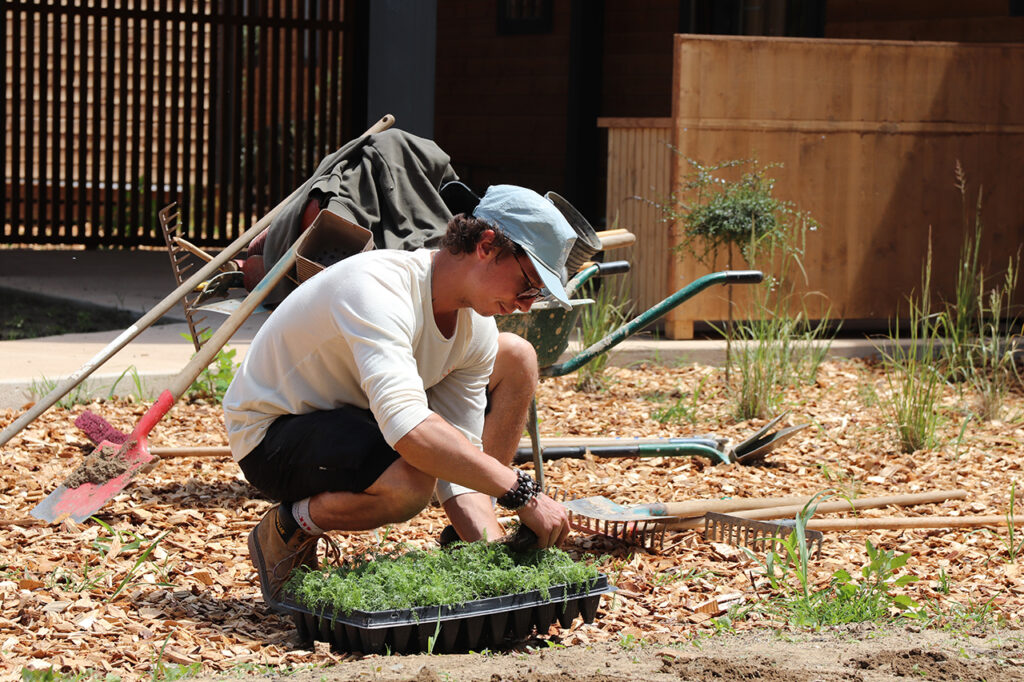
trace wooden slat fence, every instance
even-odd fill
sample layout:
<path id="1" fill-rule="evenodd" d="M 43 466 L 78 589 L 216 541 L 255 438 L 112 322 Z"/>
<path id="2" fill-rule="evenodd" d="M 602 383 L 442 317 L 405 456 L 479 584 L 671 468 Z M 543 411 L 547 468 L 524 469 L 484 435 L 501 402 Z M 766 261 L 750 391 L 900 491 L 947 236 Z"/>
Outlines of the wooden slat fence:
<path id="1" fill-rule="evenodd" d="M 0 69 L 5 75 L 1 161 L 5 179 L 0 188 L 4 217 L 0 231 L 3 243 L 122 247 L 163 244 L 155 211 L 171 201 L 180 201 L 185 236 L 204 245 L 226 245 L 309 175 L 321 157 L 344 143 L 342 126 L 344 3 L 330 0 L 65 0 L 27 2 L 0 0 L 5 45 Z"/>
<path id="2" fill-rule="evenodd" d="M 606 203 L 607 228 L 627 228 L 636 235 L 638 241 L 633 246 L 608 253 L 607 259 L 631 261 L 632 269 L 629 275 L 630 299 L 637 314 L 661 301 L 666 296 L 665 289 L 671 273 L 672 246 L 671 225 L 662 220 L 663 210 L 657 205 L 667 201 L 671 188 L 672 153 L 671 148 L 672 118 L 607 118 L 598 120 L 598 126 L 608 129 L 608 169 Z"/>

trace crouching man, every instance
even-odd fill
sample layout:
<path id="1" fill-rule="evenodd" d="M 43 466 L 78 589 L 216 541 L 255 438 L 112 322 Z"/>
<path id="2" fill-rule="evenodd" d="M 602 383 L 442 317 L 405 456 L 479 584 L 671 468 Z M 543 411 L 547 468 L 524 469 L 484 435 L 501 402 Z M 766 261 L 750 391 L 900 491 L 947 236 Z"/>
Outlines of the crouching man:
<path id="1" fill-rule="evenodd" d="M 564 508 L 539 491 L 530 475 L 510 468 L 537 381 L 536 357 L 531 346 L 518 337 L 498 333 L 493 315 L 527 310 L 545 290 L 564 306 L 569 306 L 561 278 L 576 233 L 550 201 L 525 188 L 503 185 L 490 187 L 471 217 L 461 214 L 451 220 L 439 250 L 379 250 L 351 256 L 305 282 L 282 302 L 257 334 L 223 402 L 232 454 L 249 482 L 280 504 L 271 508 L 249 536 L 249 548 L 267 605 L 276 606 L 279 590 L 295 566 L 316 566 L 318 540 L 327 530 L 367 530 L 412 518 L 428 504 L 435 489 L 458 535 L 467 541 L 502 535 L 491 501 L 517 512 L 522 523 L 536 533 L 540 548 L 563 542 L 569 529 Z"/>

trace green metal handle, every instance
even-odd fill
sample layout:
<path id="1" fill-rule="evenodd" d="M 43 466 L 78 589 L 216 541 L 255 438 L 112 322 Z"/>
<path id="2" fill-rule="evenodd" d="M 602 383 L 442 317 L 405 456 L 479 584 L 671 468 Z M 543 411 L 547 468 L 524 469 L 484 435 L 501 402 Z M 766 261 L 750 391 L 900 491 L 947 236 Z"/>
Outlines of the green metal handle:
<path id="1" fill-rule="evenodd" d="M 630 269 L 630 263 L 627 261 L 612 261 L 605 263 L 593 263 L 576 273 L 569 281 L 565 287 L 568 296 L 570 297 L 586 282 L 594 276 L 601 276 L 627 273 Z"/>
<path id="2" fill-rule="evenodd" d="M 709 287 L 717 284 L 756 283 L 763 280 L 763 274 L 759 271 L 722 271 L 705 275 L 692 282 L 587 348 L 577 355 L 563 363 L 554 365 L 541 369 L 541 376 L 562 376 L 578 369 L 588 363 L 595 357 L 606 352 L 627 338 L 663 316 L 672 309 Z"/>
<path id="3" fill-rule="evenodd" d="M 574 446 L 552 447 L 541 449 L 544 461 L 559 459 L 582 459 L 588 451 L 596 457 L 614 458 L 619 457 L 705 456 L 715 463 L 729 464 L 730 460 L 728 454 L 714 446 L 713 441 L 693 438 L 695 439 L 674 439 L 661 443 L 646 443 L 605 446 Z M 533 451 L 527 448 L 522 448 L 515 454 L 514 463 L 524 463 L 529 461 Z"/>

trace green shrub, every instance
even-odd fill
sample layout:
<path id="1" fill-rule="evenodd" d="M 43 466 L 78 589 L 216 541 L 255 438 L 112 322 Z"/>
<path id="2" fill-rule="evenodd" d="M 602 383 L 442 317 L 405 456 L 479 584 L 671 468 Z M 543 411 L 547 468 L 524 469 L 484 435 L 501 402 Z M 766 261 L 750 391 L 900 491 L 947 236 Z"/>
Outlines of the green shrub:
<path id="1" fill-rule="evenodd" d="M 669 203 L 661 207 L 666 219 L 681 226 L 680 242 L 676 249 L 680 256 L 689 255 L 709 269 L 719 269 L 719 255 L 724 255 L 726 268 L 732 268 L 734 246 L 748 265 L 766 272 L 765 282 L 753 288 L 750 308 L 739 312 L 740 322 L 734 323 L 732 287 L 728 288 L 729 304 L 726 325 L 716 330 L 726 338 L 726 380 L 734 394 L 734 411 L 738 419 L 769 416 L 777 410 L 782 399 L 781 388 L 813 378 L 831 343 L 827 317 L 812 325 L 805 312 L 793 316 L 792 309 L 805 307 L 797 293 L 796 278 L 808 281 L 802 263 L 807 232 L 817 230 L 818 224 L 806 213 L 772 195 L 775 181 L 768 173 L 774 165 L 762 165 L 756 160 L 733 160 L 708 167 L 690 159 L 686 159 L 693 169 Z M 734 341 L 744 342 L 734 352 Z M 738 373 L 738 382 L 733 383 L 733 373 Z M 735 179 L 738 168 L 744 171 Z"/>
<path id="2" fill-rule="evenodd" d="M 910 553 L 897 555 L 894 551 L 876 548 L 868 539 L 865 543 L 869 561 L 860 570 L 860 577 L 856 578 L 844 569 L 835 570 L 827 587 L 814 590 L 809 568 L 809 551 L 806 541 L 806 526 L 816 509 L 820 492 L 796 515 L 794 531 L 779 542 L 779 551 L 770 551 L 763 562 L 765 574 L 774 593 L 764 604 L 764 610 L 781 615 L 800 627 L 817 627 L 862 622 L 877 622 L 890 619 L 890 609 L 894 608 L 912 617 L 921 617 L 919 605 L 906 595 L 897 593 L 896 589 L 916 581 L 916 577 L 909 574 L 898 575 L 910 558 Z M 745 550 L 750 557 L 757 558 L 750 550 Z"/>
<path id="3" fill-rule="evenodd" d="M 221 403 L 226 392 L 232 381 L 237 370 L 240 365 L 233 360 L 236 354 L 236 349 L 229 349 L 225 346 L 219 350 L 211 364 L 202 371 L 186 392 L 188 400 L 197 400 L 201 399 Z M 201 337 L 201 342 L 205 343 L 213 334 L 208 331 Z M 191 339 L 190 335 L 182 334 L 182 338 Z"/>

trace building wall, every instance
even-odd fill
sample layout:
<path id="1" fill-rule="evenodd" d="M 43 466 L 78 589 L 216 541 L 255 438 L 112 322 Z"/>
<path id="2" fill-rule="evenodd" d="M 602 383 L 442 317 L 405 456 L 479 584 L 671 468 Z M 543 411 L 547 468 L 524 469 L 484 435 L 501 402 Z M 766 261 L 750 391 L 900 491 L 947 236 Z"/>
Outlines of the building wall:
<path id="1" fill-rule="evenodd" d="M 553 2 L 552 27 L 548 34 L 497 35 L 497 1 L 443 0 L 437 4 L 437 57 L 435 107 L 435 141 L 451 155 L 455 169 L 470 187 L 481 192 L 491 183 L 517 183 L 542 191 L 560 189 L 564 177 L 566 137 L 566 88 L 570 35 L 570 1 Z"/>
<path id="2" fill-rule="evenodd" d="M 435 140 L 452 156 L 454 165 L 467 184 L 479 191 L 496 182 L 514 182 L 542 191 L 565 192 L 567 168 L 566 151 L 570 111 L 569 94 L 572 0 L 552 0 L 551 32 L 541 34 L 497 35 L 497 0 L 442 0 L 438 2 L 435 113 Z M 679 24 L 679 0 L 604 0 L 603 5 L 603 57 L 594 61 L 592 68 L 600 72 L 599 116 L 670 116 L 671 106 L 672 38 Z M 604 181 L 603 164 L 594 176 L 603 193 Z M 602 148 L 598 158 L 604 160 L 604 140 L 600 137 Z M 586 216 L 597 223 L 603 216 Z"/>
<path id="3" fill-rule="evenodd" d="M 666 117 L 671 115 L 672 49 L 673 36 L 679 24 L 679 3 L 675 1 L 657 0 L 636 0 L 632 2 L 606 1 L 604 24 L 605 25 L 601 117 Z"/>
<path id="4" fill-rule="evenodd" d="M 1024 42 L 1024 16 L 1011 16 L 1011 7 L 1022 3 L 1008 0 L 903 0 L 894 3 L 890 0 L 828 0 L 826 10 L 826 37 L 895 40 L 971 42 Z"/>

